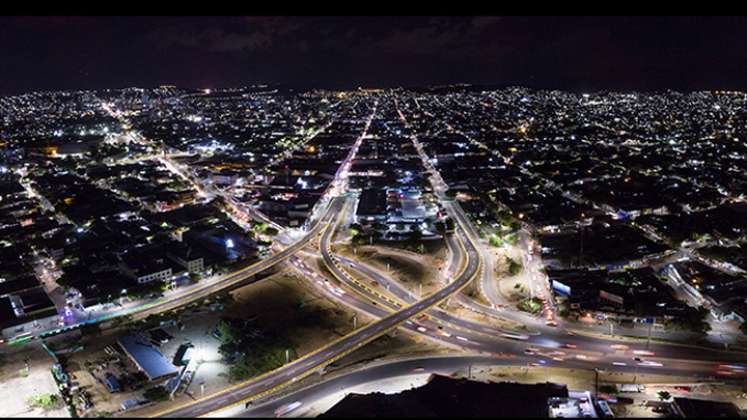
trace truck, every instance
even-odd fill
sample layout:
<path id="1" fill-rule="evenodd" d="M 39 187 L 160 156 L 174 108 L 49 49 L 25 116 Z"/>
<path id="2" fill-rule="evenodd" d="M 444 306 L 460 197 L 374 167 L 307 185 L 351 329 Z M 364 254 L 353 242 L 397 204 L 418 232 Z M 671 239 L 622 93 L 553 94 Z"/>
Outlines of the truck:
<path id="1" fill-rule="evenodd" d="M 618 392 L 623 393 L 635 393 L 642 392 L 646 389 L 644 385 L 634 384 L 617 384 L 617 388 Z"/>

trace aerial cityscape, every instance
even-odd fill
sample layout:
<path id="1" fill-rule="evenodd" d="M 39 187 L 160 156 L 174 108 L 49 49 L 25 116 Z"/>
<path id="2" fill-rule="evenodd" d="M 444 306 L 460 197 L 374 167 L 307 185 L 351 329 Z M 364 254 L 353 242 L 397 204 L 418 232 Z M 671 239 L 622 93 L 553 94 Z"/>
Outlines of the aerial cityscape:
<path id="1" fill-rule="evenodd" d="M 424 84 L 404 80 L 375 84 L 350 76 L 349 86 L 334 86 L 321 79 L 271 81 L 262 82 L 203 81 L 204 74 L 178 84 L 155 82 L 127 88 L 133 78 L 111 86 L 52 87 L 46 76 L 37 89 L 5 87 L 13 72 L 0 75 L 0 269 L 0 415 L 7 417 L 701 417 L 742 417 L 747 410 L 747 93 L 724 79 L 719 87 L 593 88 L 497 78 L 492 84 L 474 76 L 439 82 L 441 75 L 423 70 Z M 6 18 L 6 28 L 65 26 L 48 18 Z M 307 24 L 301 16 L 267 24 L 293 33 Z M 480 17 L 461 33 L 504 22 Z M 35 50 L 33 38 L 26 47 L 13 47 L 6 57 Z M 240 54 L 260 48 L 243 38 Z M 415 37 L 392 29 L 407 44 Z"/>

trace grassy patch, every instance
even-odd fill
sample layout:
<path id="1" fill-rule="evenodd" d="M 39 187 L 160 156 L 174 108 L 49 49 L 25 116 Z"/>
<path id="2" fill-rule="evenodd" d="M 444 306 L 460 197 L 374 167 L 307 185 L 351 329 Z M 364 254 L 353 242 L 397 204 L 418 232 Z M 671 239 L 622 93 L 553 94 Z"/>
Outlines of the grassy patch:
<path id="1" fill-rule="evenodd" d="M 522 268 L 523 270 L 523 265 L 508 257 L 506 257 L 506 259 L 508 266 L 508 270 L 511 275 L 514 276 L 521 272 Z"/>
<path id="2" fill-rule="evenodd" d="M 38 394 L 40 395 L 35 395 L 29 398 L 28 405 L 33 408 L 40 408 L 44 410 L 51 410 L 61 408 L 64 404 L 61 397 L 56 394 Z"/>
<path id="3" fill-rule="evenodd" d="M 534 314 L 538 314 L 542 308 L 542 302 L 540 299 L 535 297 L 536 298 L 526 298 L 519 302 L 517 306 L 519 310 L 520 310 Z"/>

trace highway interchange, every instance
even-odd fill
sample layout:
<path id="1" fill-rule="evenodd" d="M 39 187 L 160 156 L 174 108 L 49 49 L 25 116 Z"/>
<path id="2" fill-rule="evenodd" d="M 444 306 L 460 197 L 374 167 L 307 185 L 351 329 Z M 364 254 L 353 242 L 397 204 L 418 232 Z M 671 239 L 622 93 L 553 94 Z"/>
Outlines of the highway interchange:
<path id="1" fill-rule="evenodd" d="M 354 198 L 345 192 L 345 179 L 350 160 L 346 161 L 333 184 L 338 192 L 328 206 L 333 209 L 324 213 L 325 226 L 318 231 L 310 231 L 308 236 L 321 235 L 319 246 L 323 262 L 334 278 L 326 278 L 324 273 L 311 269 L 297 253 L 290 258 L 293 267 L 329 297 L 374 317 L 377 321 L 361 327 L 323 347 L 273 371 L 176 408 L 158 413 L 154 416 L 177 417 L 242 413 L 246 416 L 260 415 L 281 406 L 285 402 L 316 398 L 325 394 L 325 389 L 344 383 L 349 386 L 382 377 L 406 374 L 415 366 L 429 371 L 443 369 L 442 363 L 456 365 L 465 359 L 455 358 L 402 361 L 367 368 L 327 381 L 321 382 L 259 407 L 244 411 L 254 401 L 267 400 L 280 390 L 314 373 L 322 373 L 325 367 L 398 327 L 445 345 L 481 355 L 472 357 L 484 364 L 550 366 L 583 369 L 601 369 L 607 372 L 644 373 L 683 375 L 704 379 L 715 377 L 740 377 L 746 374 L 739 364 L 744 357 L 741 353 L 698 348 L 696 360 L 691 346 L 653 342 L 644 345 L 641 341 L 635 341 L 575 334 L 543 322 L 535 322 L 530 332 L 504 330 L 485 324 L 453 316 L 437 306 L 451 296 L 456 296 L 460 303 L 474 306 L 495 316 L 521 322 L 526 320 L 526 315 L 476 304 L 458 292 L 490 271 L 482 270 L 484 262 L 476 231 L 457 203 L 446 198 L 437 176 L 430 177 L 442 205 L 456 222 L 457 231 L 447 239 L 454 254 L 451 264 L 456 273 L 448 284 L 434 293 L 418 298 L 393 279 L 357 260 L 336 256 L 332 251 L 332 241 L 344 213 Z M 366 284 L 366 280 L 379 284 L 378 291 Z M 309 245 L 307 239 L 299 248 Z"/>
<path id="2" fill-rule="evenodd" d="M 744 377 L 747 372 L 738 363 L 745 359 L 743 353 L 722 351 L 677 344 L 643 343 L 639 341 L 569 333 L 562 323 L 555 325 L 507 308 L 488 306 L 476 302 L 460 292 L 473 282 L 490 289 L 489 295 L 496 295 L 491 287 L 492 271 L 476 230 L 459 205 L 444 194 L 448 187 L 432 165 L 414 133 L 410 137 L 430 177 L 434 191 L 442 206 L 456 223 L 456 231 L 445 238 L 452 253 L 448 270 L 452 273 L 443 287 L 428 296 L 416 296 L 394 279 L 359 260 L 335 255 L 331 247 L 341 221 L 356 197 L 347 191 L 348 171 L 377 111 L 375 106 L 365 128 L 351 148 L 304 233 L 289 245 L 254 264 L 218 278 L 143 304 L 118 311 L 101 318 L 98 322 L 126 315 L 141 317 L 166 312 L 203 299 L 243 283 L 277 264 L 287 261 L 325 295 L 379 320 L 359 327 L 350 333 L 277 369 L 181 406 L 157 413 L 153 417 L 193 417 L 239 411 L 243 416 L 264 415 L 289 402 L 318 398 L 334 387 L 350 386 L 381 378 L 408 374 L 416 367 L 429 371 L 451 371 L 466 364 L 552 366 L 585 369 L 603 369 L 608 372 L 645 373 L 684 375 L 701 378 L 720 377 Z M 259 407 L 244 410 L 248 402 L 269 399 L 280 390 L 309 376 L 382 336 L 399 328 L 467 354 L 456 356 L 398 361 L 371 366 L 315 384 Z M 509 330 L 452 315 L 440 305 L 452 297 L 459 304 L 492 317 L 516 322 L 528 326 L 527 330 Z M 302 257 L 318 237 L 322 260 L 332 278 L 306 264 Z M 550 304 L 545 313 L 546 320 L 556 321 L 554 310 Z M 406 117 L 397 109 L 404 122 Z"/>

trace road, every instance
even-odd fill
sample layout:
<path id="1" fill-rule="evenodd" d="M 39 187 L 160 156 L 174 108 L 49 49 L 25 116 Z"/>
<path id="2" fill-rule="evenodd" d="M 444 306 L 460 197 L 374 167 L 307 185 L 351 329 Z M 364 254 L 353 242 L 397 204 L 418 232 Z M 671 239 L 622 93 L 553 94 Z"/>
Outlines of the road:
<path id="1" fill-rule="evenodd" d="M 528 358 L 523 358 L 508 360 L 501 360 L 486 356 L 472 355 L 459 355 L 454 354 L 428 357 L 409 358 L 400 360 L 386 360 L 369 364 L 363 367 L 335 375 L 321 382 L 303 388 L 269 402 L 263 403 L 242 412 L 230 413 L 235 417 L 275 417 L 275 412 L 298 402 L 302 403 L 298 408 L 287 413 L 284 417 L 305 416 L 311 405 L 327 398 L 337 400 L 361 385 L 390 378 L 404 377 L 411 377 L 434 374 L 448 375 L 464 373 L 465 367 L 524 366 L 529 363 Z M 328 406 L 332 400 L 323 405 Z"/>
<path id="2" fill-rule="evenodd" d="M 468 242 L 465 246 L 467 250 L 468 261 L 455 280 L 443 288 L 423 299 L 386 316 L 379 321 L 360 328 L 349 334 L 321 348 L 275 370 L 248 381 L 236 385 L 212 395 L 167 412 L 155 415 L 161 417 L 194 417 L 242 404 L 249 400 L 260 397 L 287 385 L 335 361 L 396 328 L 407 321 L 441 302 L 451 295 L 466 287 L 479 271 L 480 260 L 474 245 Z M 333 202 L 341 206 L 345 198 L 335 198 Z"/>
<path id="3" fill-rule="evenodd" d="M 40 329 L 33 333 L 31 340 L 48 337 L 74 330 L 86 324 L 97 323 L 125 316 L 135 316 L 140 318 L 174 309 L 202 299 L 240 284 L 253 276 L 266 270 L 283 261 L 308 244 L 339 210 L 329 199 L 330 195 L 334 196 L 338 188 L 345 185 L 350 164 L 376 113 L 376 103 L 361 135 L 356 140 L 350 153 L 342 163 L 335 178 L 316 205 L 303 229 L 304 235 L 285 248 L 256 263 L 219 278 L 214 281 L 207 281 L 166 293 L 163 297 L 148 301 L 135 303 L 114 311 L 103 307 L 96 313 L 91 313 L 88 320 L 61 328 L 56 325 L 56 318 L 45 330 L 35 322 L 31 329 Z M 205 190 L 178 167 L 163 153 L 160 160 L 168 169 L 191 181 L 199 193 L 206 194 Z M 128 126 L 129 122 L 124 119 L 121 113 L 111 108 L 108 104 L 102 103 L 102 108 L 115 118 Z M 134 141 L 149 145 L 153 145 L 138 133 L 130 131 L 126 134 Z M 235 204 L 232 198 L 229 203 Z"/>
<path id="4" fill-rule="evenodd" d="M 261 399 L 322 369 L 379 337 L 400 327 L 451 345 L 491 355 L 490 362 L 520 365 L 531 363 L 548 366 L 575 367 L 587 369 L 603 366 L 605 370 L 625 372 L 686 374 L 703 376 L 743 376 L 744 370 L 720 367 L 724 363 L 737 363 L 744 358 L 742 354 L 730 353 L 704 349 L 698 350 L 698 360 L 692 360 L 693 349 L 685 346 L 651 343 L 646 350 L 639 344 L 622 344 L 618 341 L 579 335 L 571 336 L 561 329 L 545 327 L 542 335 L 509 338 L 500 336 L 502 330 L 491 327 L 486 331 L 481 324 L 456 318 L 434 307 L 461 290 L 484 272 L 478 235 L 459 205 L 445 196 L 446 187 L 413 135 L 412 139 L 431 175 L 434 191 L 445 209 L 456 222 L 458 232 L 454 236 L 464 255 L 456 256 L 459 268 L 453 281 L 434 293 L 418 300 L 405 290 L 394 286 L 379 273 L 351 260 L 334 259 L 330 251 L 330 242 L 338 218 L 347 199 L 342 193 L 346 188 L 347 170 L 364 136 L 358 139 L 332 184 L 332 197 L 328 210 L 315 226 L 322 233 L 321 246 L 325 262 L 337 279 L 357 293 L 346 293 L 328 281 L 311 274 L 299 258 L 292 257 L 293 263 L 330 294 L 345 301 L 349 305 L 378 317 L 378 321 L 365 325 L 321 348 L 270 372 L 179 407 L 154 415 L 160 417 L 191 417 L 209 414 L 224 413 L 232 408 L 239 409 L 249 401 Z M 371 294 L 370 290 L 351 280 L 350 275 L 340 267 L 342 262 L 360 272 L 391 286 L 390 290 L 401 303 L 387 299 L 384 295 Z M 382 372 L 391 375 L 397 367 L 382 367 Z M 442 324 L 418 316 L 426 312 Z M 297 242 L 293 254 L 307 244 Z"/>

